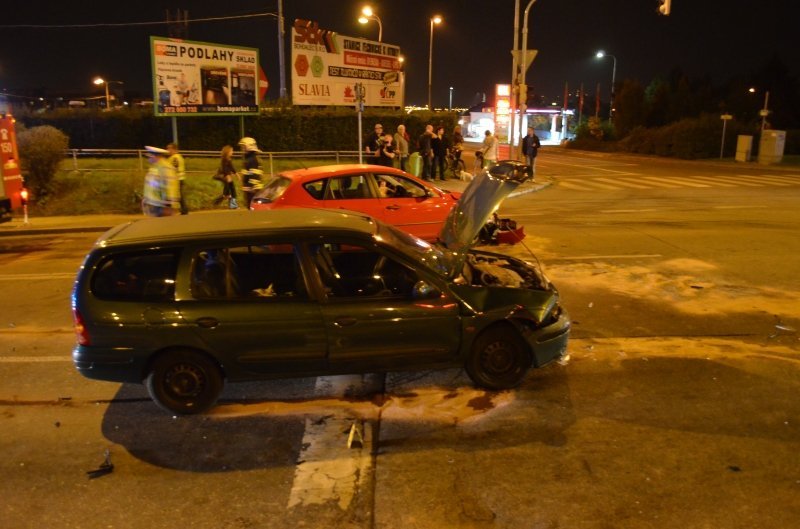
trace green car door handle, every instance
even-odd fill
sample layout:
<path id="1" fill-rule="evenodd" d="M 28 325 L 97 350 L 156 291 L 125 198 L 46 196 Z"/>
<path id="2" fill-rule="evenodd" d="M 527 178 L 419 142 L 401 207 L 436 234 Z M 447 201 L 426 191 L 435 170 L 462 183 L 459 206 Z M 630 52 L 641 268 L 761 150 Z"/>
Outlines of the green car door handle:
<path id="1" fill-rule="evenodd" d="M 357 323 L 357 319 L 353 317 L 343 317 L 335 320 L 334 323 L 337 327 L 342 327 L 351 326 Z"/>
<path id="2" fill-rule="evenodd" d="M 204 328 L 214 328 L 218 326 L 219 322 L 216 318 L 208 317 L 201 317 L 196 320 L 197 326 Z"/>

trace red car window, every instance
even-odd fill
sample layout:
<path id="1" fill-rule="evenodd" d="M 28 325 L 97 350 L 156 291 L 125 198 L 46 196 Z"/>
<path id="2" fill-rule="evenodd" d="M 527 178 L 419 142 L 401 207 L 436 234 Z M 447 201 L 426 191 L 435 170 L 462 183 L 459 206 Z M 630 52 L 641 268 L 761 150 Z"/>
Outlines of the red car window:
<path id="1" fill-rule="evenodd" d="M 309 182 L 303 185 L 304 188 L 309 195 L 316 200 L 322 200 L 324 196 L 325 187 L 326 181 L 325 179 L 315 180 L 316 181 Z"/>
<path id="2" fill-rule="evenodd" d="M 387 174 L 374 174 L 381 198 L 419 198 L 427 196 L 427 192 L 425 188 L 416 182 L 402 176 Z"/>
<path id="3" fill-rule="evenodd" d="M 325 196 L 326 199 L 339 200 L 360 199 L 369 198 L 377 198 L 374 194 L 367 181 L 366 175 L 360 174 L 348 175 L 330 178 L 328 182 L 328 187 Z"/>
<path id="4" fill-rule="evenodd" d="M 282 176 L 278 176 L 271 179 L 266 182 L 263 189 L 259 193 L 259 198 L 263 198 L 270 202 L 276 201 L 285 191 L 291 183 L 290 179 Z"/>

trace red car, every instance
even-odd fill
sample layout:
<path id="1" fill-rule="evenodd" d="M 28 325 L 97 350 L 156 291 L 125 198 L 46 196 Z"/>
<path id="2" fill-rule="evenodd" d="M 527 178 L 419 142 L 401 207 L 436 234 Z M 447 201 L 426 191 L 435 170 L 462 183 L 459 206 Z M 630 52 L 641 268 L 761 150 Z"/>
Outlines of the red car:
<path id="1" fill-rule="evenodd" d="M 365 213 L 428 241 L 436 240 L 450 211 L 460 196 L 458 192 L 444 191 L 398 169 L 374 165 L 347 164 L 322 166 L 283 172 L 265 182 L 264 187 L 253 199 L 250 209 L 257 210 L 291 207 L 315 207 L 331 209 L 343 209 Z"/>

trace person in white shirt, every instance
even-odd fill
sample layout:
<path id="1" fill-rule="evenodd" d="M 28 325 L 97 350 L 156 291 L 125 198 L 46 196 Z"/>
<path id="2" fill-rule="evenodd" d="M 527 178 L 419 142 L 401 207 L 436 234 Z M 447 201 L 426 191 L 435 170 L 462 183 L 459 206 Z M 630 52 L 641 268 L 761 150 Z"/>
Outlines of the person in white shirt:
<path id="1" fill-rule="evenodd" d="M 481 151 L 483 156 L 483 168 L 490 169 L 497 163 L 497 140 L 490 130 L 486 130 L 485 134 L 485 138 L 483 142 L 483 147 Z"/>

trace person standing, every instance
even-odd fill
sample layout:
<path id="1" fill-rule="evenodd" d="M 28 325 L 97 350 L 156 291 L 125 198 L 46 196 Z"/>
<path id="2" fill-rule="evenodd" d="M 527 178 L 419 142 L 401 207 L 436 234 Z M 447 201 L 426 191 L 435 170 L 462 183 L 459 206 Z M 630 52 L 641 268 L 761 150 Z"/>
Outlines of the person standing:
<path id="1" fill-rule="evenodd" d="M 462 130 L 460 125 L 456 125 L 454 128 L 453 137 L 453 142 L 452 149 L 455 160 L 460 160 L 463 149 L 464 143 L 464 139 L 462 134 Z"/>
<path id="2" fill-rule="evenodd" d="M 433 154 L 432 148 L 433 126 L 429 124 L 425 126 L 425 131 L 420 136 L 418 140 L 419 148 L 419 153 L 422 160 L 422 178 L 425 180 L 431 180 L 431 173 Z"/>
<path id="3" fill-rule="evenodd" d="M 409 139 L 405 125 L 400 124 L 397 128 L 397 131 L 394 136 L 394 146 L 396 158 L 399 162 L 399 167 L 402 171 L 406 171 L 406 163 L 409 156 Z"/>
<path id="4" fill-rule="evenodd" d="M 259 150 L 256 140 L 250 137 L 244 137 L 239 141 L 239 145 L 244 152 L 244 171 L 241 173 L 242 187 L 246 209 L 250 209 L 250 205 L 253 198 L 258 191 L 263 188 L 262 178 L 263 172 L 260 168 L 260 163 L 258 157 Z"/>
<path id="5" fill-rule="evenodd" d="M 220 166 L 213 178 L 222 181 L 223 187 L 221 196 L 214 200 L 214 204 L 218 205 L 225 200 L 227 200 L 229 209 L 238 209 L 234 179 L 237 174 L 232 161 L 233 153 L 233 146 L 227 145 L 221 149 Z"/>
<path id="6" fill-rule="evenodd" d="M 185 161 L 183 156 L 179 152 L 178 145 L 175 143 L 169 143 L 167 146 L 167 150 L 169 154 L 168 162 L 173 166 L 179 187 L 179 194 L 180 214 L 184 215 L 188 214 L 188 209 L 185 197 Z"/>
<path id="7" fill-rule="evenodd" d="M 527 135 L 523 138 L 522 147 L 522 151 L 526 158 L 527 163 L 531 170 L 531 176 L 535 178 L 535 169 L 536 157 L 538 153 L 538 150 L 541 146 L 540 141 L 533 127 L 529 126 Z"/>
<path id="8" fill-rule="evenodd" d="M 434 180 L 436 179 L 437 169 L 438 168 L 439 179 L 444 182 L 445 178 L 445 170 L 446 158 L 448 146 L 448 142 L 445 136 L 443 126 L 438 126 L 432 140 L 433 160 L 432 175 Z"/>
<path id="9" fill-rule="evenodd" d="M 178 185 L 173 166 L 167 160 L 168 151 L 157 147 L 144 146 L 150 166 L 145 176 L 144 183 L 142 206 L 143 213 L 148 216 L 159 217 L 173 215 L 175 209 L 178 205 Z"/>
<path id="10" fill-rule="evenodd" d="M 486 169 L 491 169 L 497 162 L 497 140 L 490 130 L 486 130 L 482 148 L 483 168 Z"/>
<path id="11" fill-rule="evenodd" d="M 378 165 L 389 167 L 393 167 L 394 160 L 396 156 L 396 150 L 392 143 L 393 139 L 391 132 L 384 135 L 379 154 Z"/>
<path id="12" fill-rule="evenodd" d="M 383 126 L 378 122 L 374 127 L 374 131 L 367 136 L 364 143 L 364 150 L 369 156 L 366 163 L 377 164 L 378 162 L 383 135 Z"/>

